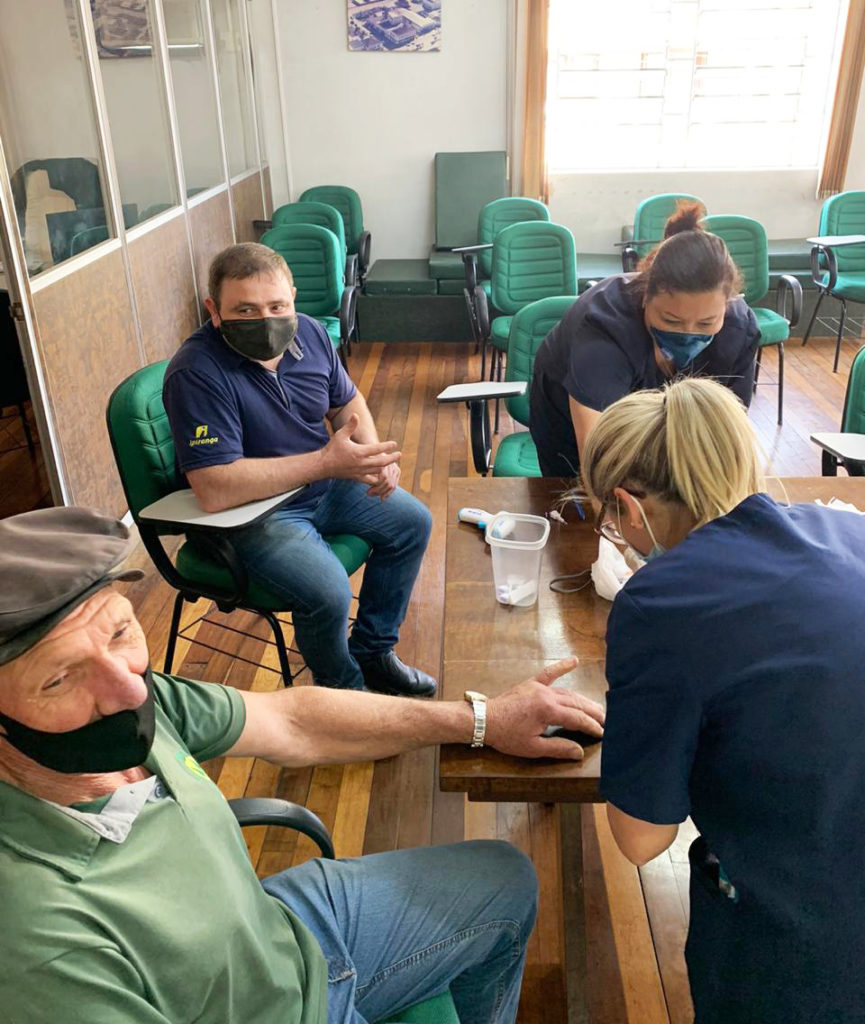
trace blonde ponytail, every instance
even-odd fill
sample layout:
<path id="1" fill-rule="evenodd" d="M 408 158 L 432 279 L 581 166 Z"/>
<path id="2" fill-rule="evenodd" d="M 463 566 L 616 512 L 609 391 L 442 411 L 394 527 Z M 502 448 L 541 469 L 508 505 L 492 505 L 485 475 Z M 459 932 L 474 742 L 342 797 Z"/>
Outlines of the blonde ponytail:
<path id="1" fill-rule="evenodd" d="M 727 513 L 749 495 L 764 489 L 765 483 L 758 461 L 758 445 L 743 405 L 729 389 L 709 379 L 682 378 L 659 390 L 634 392 L 606 409 L 589 435 L 581 460 L 582 482 L 589 496 L 601 503 L 610 499 L 616 486 L 685 505 L 699 526 Z"/>

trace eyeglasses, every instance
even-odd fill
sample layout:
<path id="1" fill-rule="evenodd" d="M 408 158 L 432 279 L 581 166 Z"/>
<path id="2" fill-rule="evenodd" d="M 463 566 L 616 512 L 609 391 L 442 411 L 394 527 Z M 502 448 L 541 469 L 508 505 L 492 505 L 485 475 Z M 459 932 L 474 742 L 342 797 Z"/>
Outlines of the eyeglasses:
<path id="1" fill-rule="evenodd" d="M 617 524 L 612 521 L 609 514 L 606 501 L 601 506 L 596 519 L 595 526 L 595 532 L 618 546 L 626 546 L 628 543 L 621 533 Z"/>

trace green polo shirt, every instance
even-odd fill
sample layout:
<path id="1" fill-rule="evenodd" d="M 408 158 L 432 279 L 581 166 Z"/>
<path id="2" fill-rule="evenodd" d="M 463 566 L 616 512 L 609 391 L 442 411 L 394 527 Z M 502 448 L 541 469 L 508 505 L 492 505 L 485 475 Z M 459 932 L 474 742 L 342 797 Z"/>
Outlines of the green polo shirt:
<path id="1" fill-rule="evenodd" d="M 198 763 L 226 752 L 240 736 L 246 719 L 240 693 L 230 688 L 153 674 L 157 705 L 155 741 L 146 766 L 161 778 L 170 796 L 144 805 L 123 844 L 103 839 L 84 824 L 16 788 L 0 782 L 0 1020 L 5 1024 L 38 1024 L 66 1020 L 102 1024 L 319 1024 L 326 1019 L 326 964 L 315 938 L 287 908 L 260 888 L 240 831 L 225 800 Z"/>

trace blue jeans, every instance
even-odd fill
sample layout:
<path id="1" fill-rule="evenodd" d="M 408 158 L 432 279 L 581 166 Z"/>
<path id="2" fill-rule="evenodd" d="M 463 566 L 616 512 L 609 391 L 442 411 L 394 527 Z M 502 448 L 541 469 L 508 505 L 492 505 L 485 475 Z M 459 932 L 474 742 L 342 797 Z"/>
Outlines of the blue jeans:
<path id="1" fill-rule="evenodd" d="M 367 485 L 347 480 L 335 480 L 313 507 L 280 509 L 262 523 L 237 533 L 232 540 L 251 577 L 285 599 L 285 607 L 291 610 L 297 644 L 317 681 L 357 689 L 364 685 L 358 661 L 388 652 L 395 646 L 433 523 L 425 505 L 399 487 L 384 501 L 366 496 Z M 351 534 L 361 537 L 373 547 L 365 569 L 355 624 L 349 640 L 347 626 L 352 591 L 344 568 L 325 541 L 322 535 Z"/>
<path id="2" fill-rule="evenodd" d="M 447 846 L 417 848 L 340 861 L 314 860 L 263 880 L 264 889 L 287 905 L 316 936 L 328 964 L 328 1024 L 373 1024 L 413 1004 L 450 990 L 462 1024 L 511 1024 L 515 1020 L 528 939 L 536 916 L 537 882 L 531 861 L 509 844 L 497 841 L 470 841 Z"/>

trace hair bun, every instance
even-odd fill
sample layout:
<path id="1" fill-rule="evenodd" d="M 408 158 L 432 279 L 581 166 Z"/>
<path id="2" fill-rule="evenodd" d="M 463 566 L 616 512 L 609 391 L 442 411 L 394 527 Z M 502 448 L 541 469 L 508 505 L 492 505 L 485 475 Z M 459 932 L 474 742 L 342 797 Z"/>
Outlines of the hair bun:
<path id="1" fill-rule="evenodd" d="M 700 201 L 681 199 L 677 203 L 675 211 L 666 222 L 664 230 L 664 239 L 685 231 L 703 230 L 700 222 L 706 215 L 706 208 Z"/>

